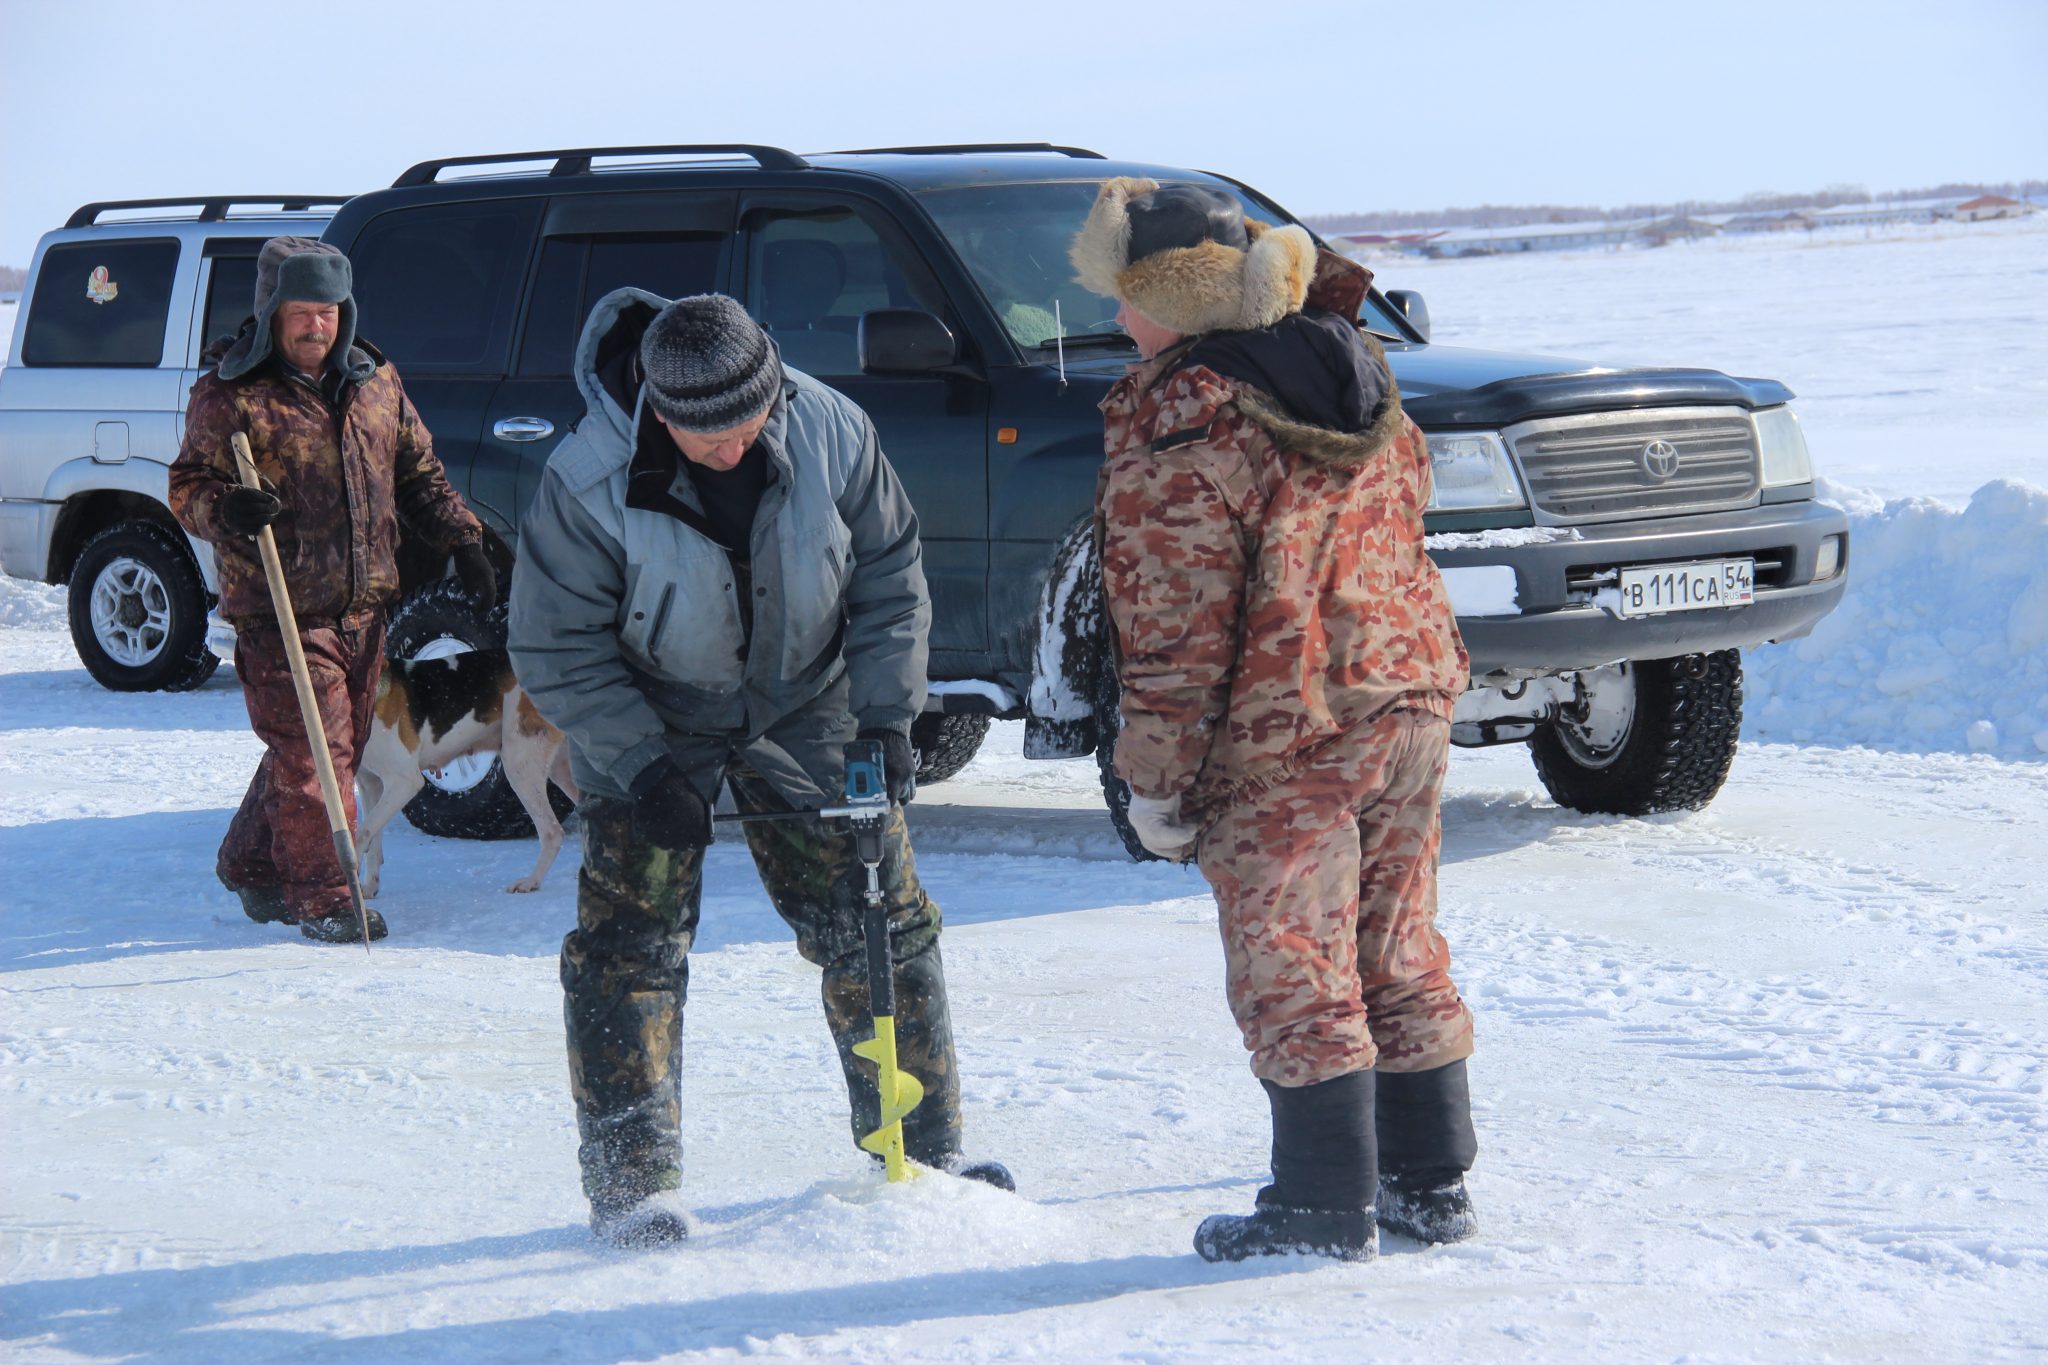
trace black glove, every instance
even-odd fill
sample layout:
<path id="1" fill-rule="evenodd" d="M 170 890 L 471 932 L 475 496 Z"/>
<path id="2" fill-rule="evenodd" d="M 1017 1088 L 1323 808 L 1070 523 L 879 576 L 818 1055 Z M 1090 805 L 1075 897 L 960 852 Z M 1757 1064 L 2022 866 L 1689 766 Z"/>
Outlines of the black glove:
<path id="1" fill-rule="evenodd" d="M 632 821 L 634 834 L 639 841 L 673 851 L 701 850 L 713 842 L 711 810 L 672 759 L 662 757 L 632 783 L 633 804 Z"/>
<path id="2" fill-rule="evenodd" d="M 879 742 L 882 747 L 886 784 L 891 801 L 900 805 L 909 803 L 915 796 L 916 756 L 906 735 L 893 729 L 873 728 L 859 731 L 858 740 Z"/>
<path id="3" fill-rule="evenodd" d="M 479 612 L 487 615 L 497 602 L 498 590 L 496 573 L 480 542 L 456 546 L 452 553 L 455 572 L 465 591 L 472 597 Z"/>
<path id="4" fill-rule="evenodd" d="M 216 518 L 223 527 L 236 534 L 253 537 L 264 527 L 272 523 L 280 515 L 282 504 L 277 496 L 261 489 L 234 485 L 221 495 L 216 502 Z"/>

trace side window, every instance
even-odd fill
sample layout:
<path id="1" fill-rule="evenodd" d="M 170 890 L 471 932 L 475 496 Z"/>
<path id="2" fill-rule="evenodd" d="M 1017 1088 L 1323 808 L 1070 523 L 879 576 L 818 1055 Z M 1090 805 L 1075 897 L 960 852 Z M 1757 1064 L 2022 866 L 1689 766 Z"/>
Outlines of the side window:
<path id="1" fill-rule="evenodd" d="M 518 372 L 525 376 L 558 376 L 570 374 L 575 342 L 592 307 L 610 291 L 631 285 L 666 298 L 709 292 L 718 287 L 725 234 L 713 231 L 550 237 L 544 241 L 529 306 Z"/>
<path id="2" fill-rule="evenodd" d="M 490 200 L 391 211 L 371 221 L 349 251 L 354 273 L 359 333 L 380 346 L 404 371 L 471 375 L 503 372 L 517 292 L 526 272 L 537 205 L 534 200 Z"/>
<path id="3" fill-rule="evenodd" d="M 21 363 L 30 366 L 156 367 L 162 362 L 165 330 L 179 256 L 179 244 L 174 238 L 88 240 L 54 246 L 45 252 L 33 296 Z"/>
<path id="4" fill-rule="evenodd" d="M 256 272 L 255 255 L 242 256 L 220 255 L 211 258 L 205 305 L 202 346 L 207 346 L 236 333 L 243 322 L 252 315 Z"/>
<path id="5" fill-rule="evenodd" d="M 947 316 L 942 298 L 920 262 L 849 207 L 837 206 L 817 209 L 757 209 L 747 215 L 748 237 L 745 306 L 777 342 L 789 366 L 821 377 L 859 374 L 857 339 L 859 319 L 868 311 L 889 308 L 915 308 Z"/>

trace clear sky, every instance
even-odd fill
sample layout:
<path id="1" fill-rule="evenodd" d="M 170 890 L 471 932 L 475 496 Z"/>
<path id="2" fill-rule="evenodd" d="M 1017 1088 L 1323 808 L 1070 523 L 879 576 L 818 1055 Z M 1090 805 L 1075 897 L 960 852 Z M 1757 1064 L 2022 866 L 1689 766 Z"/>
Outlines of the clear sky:
<path id="1" fill-rule="evenodd" d="M 947 141 L 1052 140 L 1137 159 L 1223 171 L 1255 184 L 1297 213 L 1533 202 L 1609 206 L 1858 183 L 1874 191 L 1942 182 L 2048 177 L 2048 0 L 1635 0 L 1355 0 L 1110 0 L 926 4 L 797 0 L 571 0 L 132 3 L 127 0 L 0 0 L 0 264 L 27 265 L 37 237 L 86 200 L 194 193 L 352 192 L 382 185 L 414 160 L 471 152 L 641 142 L 758 141 L 804 150 Z"/>

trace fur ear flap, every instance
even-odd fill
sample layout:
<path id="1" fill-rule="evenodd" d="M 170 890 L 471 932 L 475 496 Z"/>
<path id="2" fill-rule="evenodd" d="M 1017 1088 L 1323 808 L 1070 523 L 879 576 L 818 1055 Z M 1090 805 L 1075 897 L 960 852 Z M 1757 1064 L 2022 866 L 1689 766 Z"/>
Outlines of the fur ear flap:
<path id="1" fill-rule="evenodd" d="M 1096 203 L 1070 248 L 1070 260 L 1076 271 L 1076 279 L 1092 292 L 1105 297 L 1118 298 L 1117 277 L 1128 263 L 1130 224 L 1126 207 L 1129 201 L 1159 188 L 1157 182 L 1143 177 L 1116 177 L 1102 183 Z"/>
<path id="2" fill-rule="evenodd" d="M 1316 271 L 1317 249 L 1309 233 L 1297 225 L 1263 231 L 1255 236 L 1246 255 L 1243 277 L 1242 309 L 1237 319 L 1226 325 L 1238 331 L 1268 327 L 1301 308 Z"/>
<path id="3" fill-rule="evenodd" d="M 1194 246 L 1159 251 L 1131 265 L 1117 277 L 1118 295 L 1149 320 L 1186 336 L 1241 327 L 1238 319 L 1243 310 L 1245 253 L 1212 240 Z"/>

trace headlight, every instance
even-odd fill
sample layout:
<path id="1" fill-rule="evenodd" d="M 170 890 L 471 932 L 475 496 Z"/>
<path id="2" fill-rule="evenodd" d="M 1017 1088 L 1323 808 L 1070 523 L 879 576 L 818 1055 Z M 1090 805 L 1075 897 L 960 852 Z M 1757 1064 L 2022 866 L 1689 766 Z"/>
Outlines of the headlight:
<path id="1" fill-rule="evenodd" d="M 1765 488 L 1812 483 L 1814 477 L 1808 450 L 1798 419 L 1789 407 L 1783 405 L 1754 412 L 1754 419 L 1758 435 L 1761 460 L 1762 484 Z"/>
<path id="2" fill-rule="evenodd" d="M 1432 465 L 1433 485 L 1427 511 L 1482 511 L 1518 508 L 1526 505 L 1512 462 L 1500 436 L 1492 432 L 1453 432 L 1426 436 Z"/>

